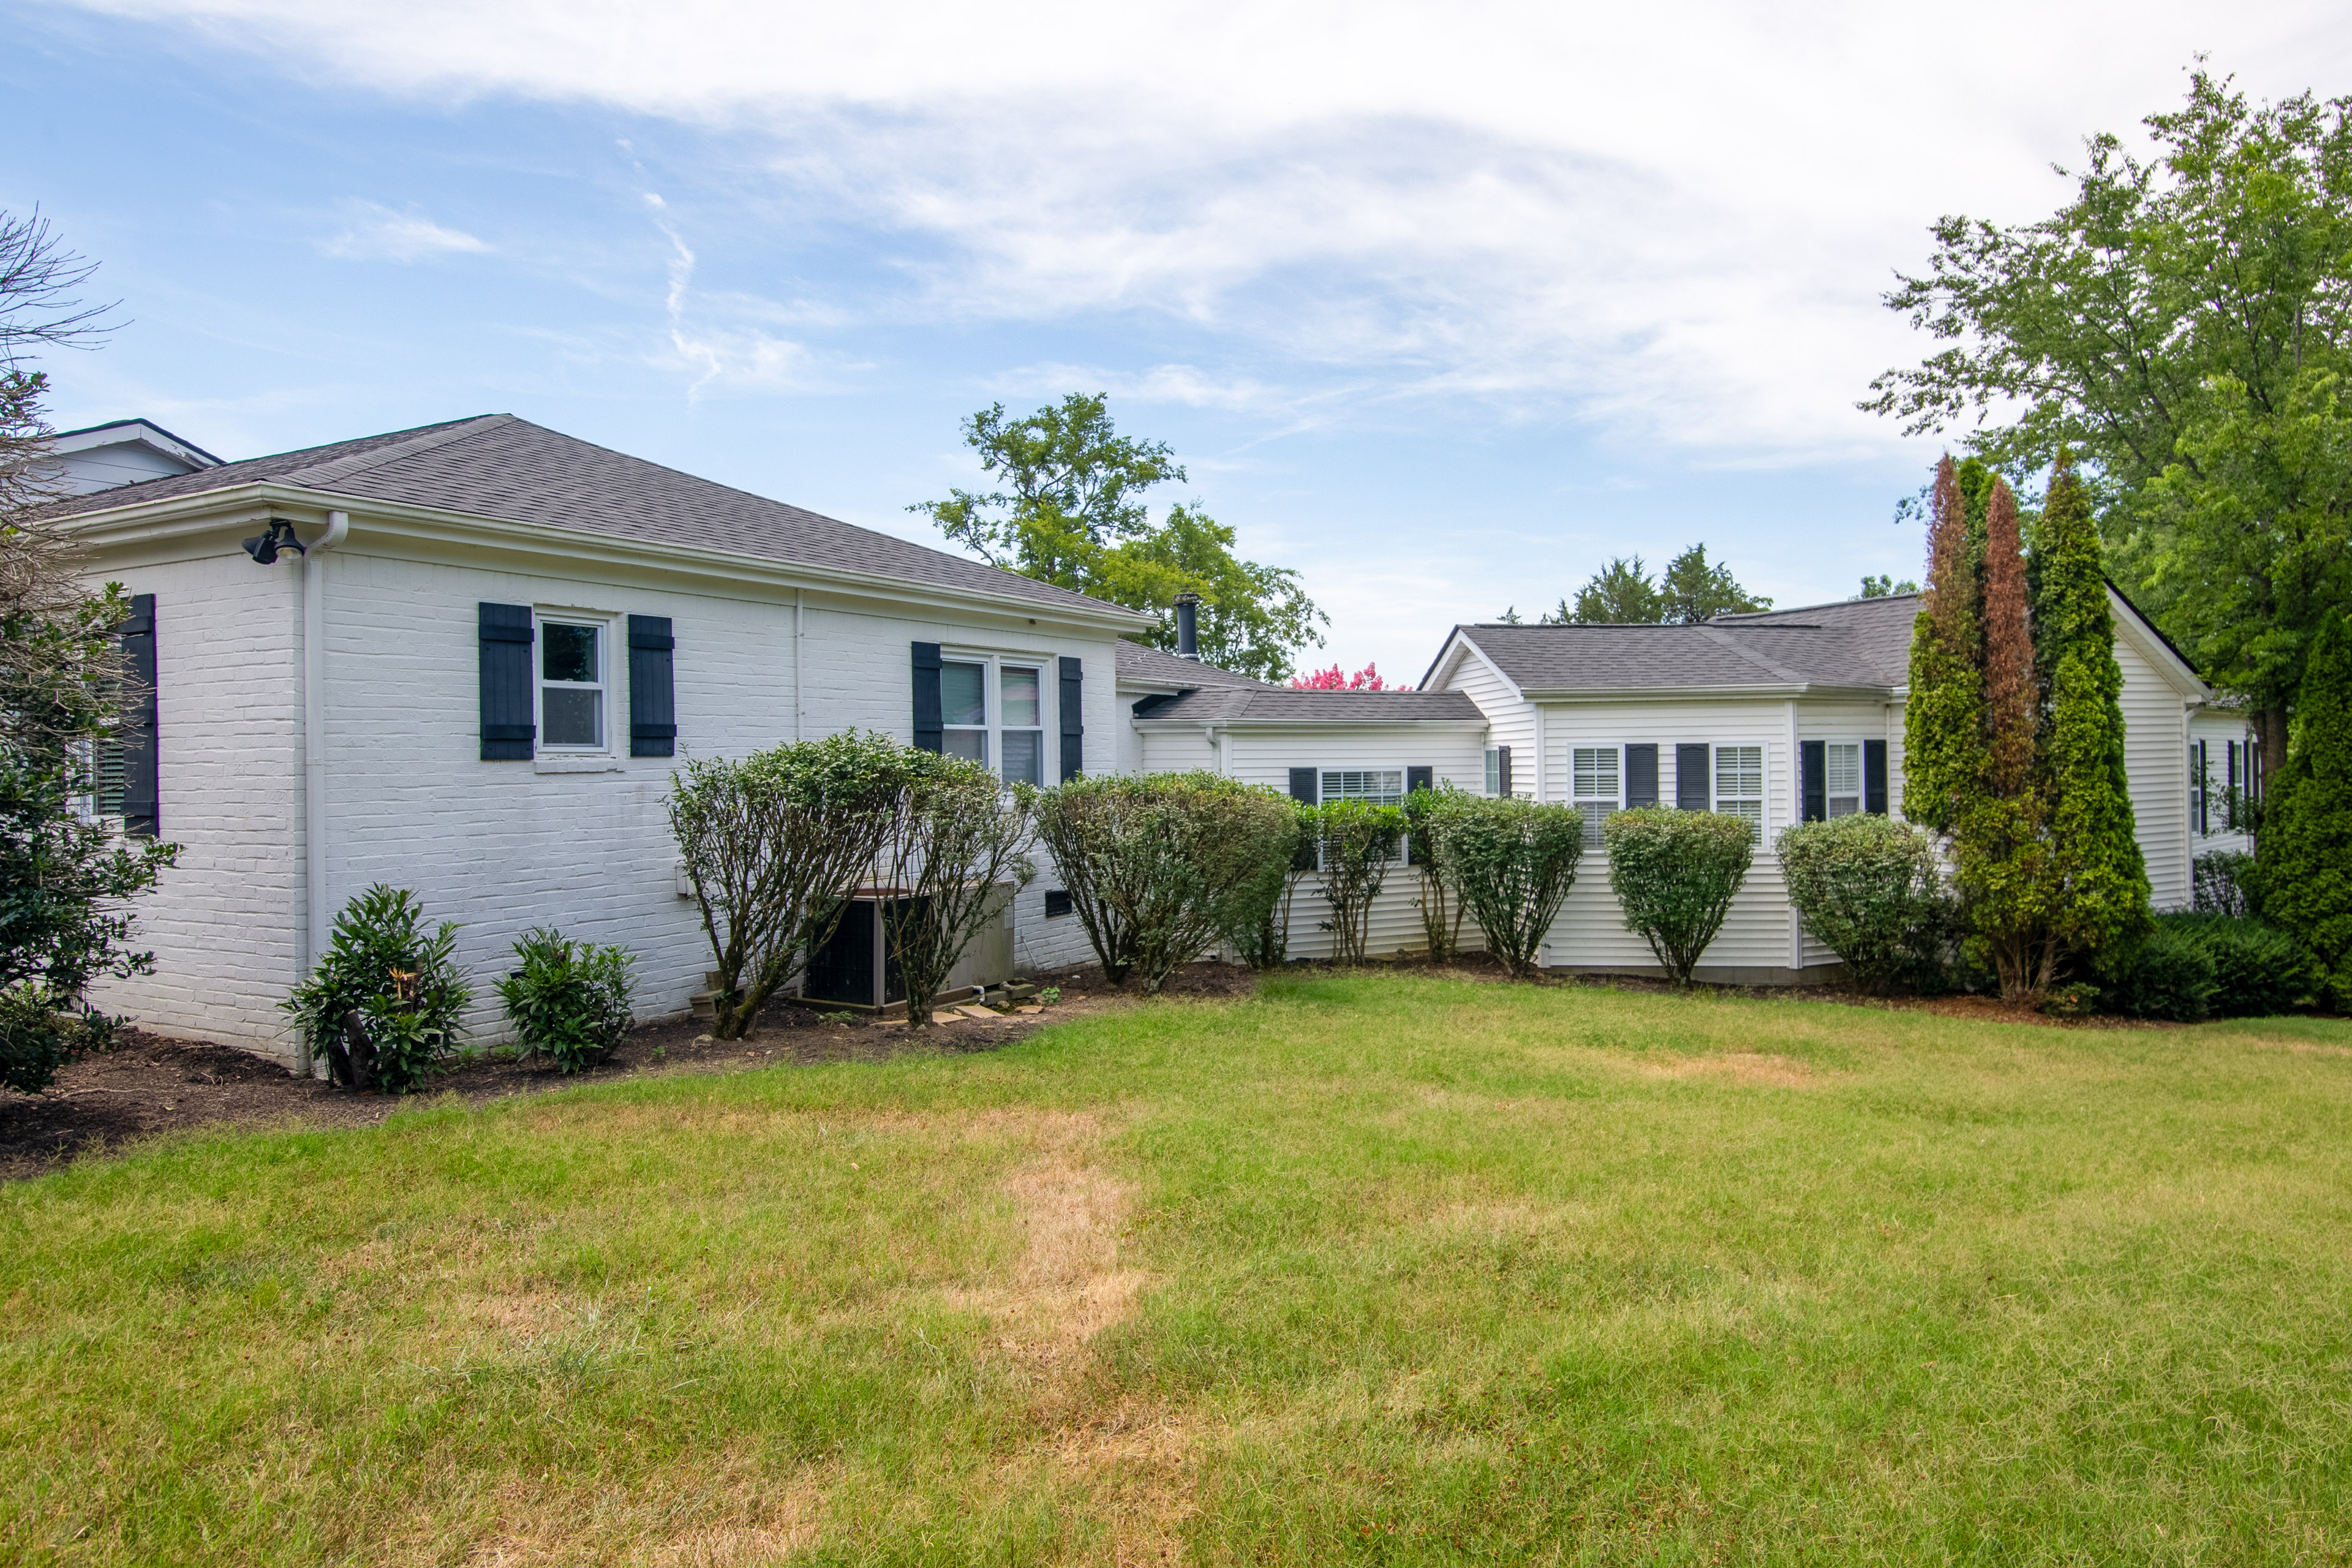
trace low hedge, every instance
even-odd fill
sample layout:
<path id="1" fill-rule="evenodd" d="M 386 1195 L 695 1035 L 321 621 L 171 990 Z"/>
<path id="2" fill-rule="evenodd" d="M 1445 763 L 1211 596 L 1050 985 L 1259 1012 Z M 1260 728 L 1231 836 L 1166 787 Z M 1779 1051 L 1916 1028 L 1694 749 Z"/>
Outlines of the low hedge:
<path id="1" fill-rule="evenodd" d="M 2194 1022 L 2210 1017 L 2263 1016 L 2284 1013 L 2310 998 L 2315 979 L 2310 956 L 2290 933 L 2265 921 L 2249 917 L 2182 911 L 2156 916 L 2151 932 L 2138 943 L 2101 989 L 2104 1010 L 2133 1016 Z"/>

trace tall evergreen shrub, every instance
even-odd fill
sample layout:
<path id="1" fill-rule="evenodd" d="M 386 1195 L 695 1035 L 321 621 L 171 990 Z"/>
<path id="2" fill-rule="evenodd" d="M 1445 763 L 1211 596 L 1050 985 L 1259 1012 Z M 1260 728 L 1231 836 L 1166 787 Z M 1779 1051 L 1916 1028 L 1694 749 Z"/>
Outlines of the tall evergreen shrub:
<path id="1" fill-rule="evenodd" d="M 1909 662 L 1909 695 L 1905 712 L 1906 738 L 1903 812 L 1906 818 L 1939 833 L 1949 833 L 1974 789 L 1981 742 L 1983 689 L 1979 666 L 1979 593 L 1964 503 L 1954 462 L 1948 455 L 1938 465 L 1932 495 L 1927 585 L 1915 626 Z"/>
<path id="2" fill-rule="evenodd" d="M 2309 654 L 2285 765 L 2273 779 L 2256 859 L 2264 913 L 2300 938 L 2322 970 L 2321 983 L 2334 1008 L 2352 1012 L 2352 619 L 2339 610 L 2324 624 Z"/>

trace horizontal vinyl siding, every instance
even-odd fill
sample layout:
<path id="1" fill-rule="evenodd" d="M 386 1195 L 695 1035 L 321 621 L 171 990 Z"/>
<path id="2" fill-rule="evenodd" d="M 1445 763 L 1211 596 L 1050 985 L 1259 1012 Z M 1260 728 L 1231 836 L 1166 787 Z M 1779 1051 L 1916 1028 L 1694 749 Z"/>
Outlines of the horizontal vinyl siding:
<path id="1" fill-rule="evenodd" d="M 1235 778 L 1287 794 L 1289 768 L 1339 769 L 1433 767 L 1435 780 L 1475 794 L 1483 791 L 1483 745 L 1476 731 L 1426 730 L 1402 724 L 1388 730 L 1232 731 L 1226 742 L 1229 772 Z M 1419 911 L 1421 877 L 1416 869 L 1399 864 L 1391 872 L 1372 906 L 1368 952 L 1379 955 L 1422 949 L 1425 943 Z M 1332 932 L 1321 927 L 1330 920 L 1330 906 L 1317 893 L 1318 879 L 1310 875 L 1297 879 L 1289 932 L 1291 957 L 1328 958 L 1334 947 Z M 1465 931 L 1475 946 L 1475 929 Z"/>
<path id="2" fill-rule="evenodd" d="M 1570 803 L 1570 754 L 1572 747 L 1654 742 L 1660 749 L 1660 795 L 1666 802 L 1675 799 L 1675 745 L 1681 743 L 1764 746 L 1766 795 L 1763 842 L 1720 932 L 1702 961 L 1708 967 L 1789 969 L 1792 917 L 1770 846 L 1776 834 L 1795 818 L 1795 778 L 1790 755 L 1787 703 L 1763 700 L 1742 703 L 1547 705 L 1545 716 L 1546 800 Z M 1605 848 L 1589 848 L 1545 949 L 1546 964 L 1646 969 L 1656 963 L 1644 940 L 1624 927 L 1622 909 L 1610 887 Z"/>
<path id="3" fill-rule="evenodd" d="M 2160 910 L 2187 907 L 2190 894 L 2188 797 L 2187 713 L 2184 698 L 2126 638 L 2118 637 L 2115 649 L 2124 678 L 2121 706 L 2126 724 L 2126 758 L 2137 832 L 2148 875 L 2154 907 Z"/>
<path id="4" fill-rule="evenodd" d="M 1531 797 L 1536 779 L 1534 708 L 1515 693 L 1509 685 L 1475 654 L 1466 652 L 1446 687 L 1468 694 L 1488 720 L 1489 732 L 1481 750 L 1479 775 L 1463 786 L 1475 792 L 1484 794 L 1483 751 L 1487 746 L 1511 746 L 1514 764 L 1513 794 Z"/>

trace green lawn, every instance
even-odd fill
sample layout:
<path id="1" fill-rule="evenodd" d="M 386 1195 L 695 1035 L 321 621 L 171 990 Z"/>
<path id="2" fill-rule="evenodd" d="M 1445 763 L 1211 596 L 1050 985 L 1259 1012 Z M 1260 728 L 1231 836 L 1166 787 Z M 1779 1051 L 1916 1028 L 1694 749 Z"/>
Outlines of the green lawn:
<path id="1" fill-rule="evenodd" d="M 2352 1025 L 2281 1020 L 2159 1032 L 2026 1028 L 1811 1004 L 1702 999 L 1369 975 L 1278 982 L 1247 1002 L 1161 1005 L 1067 1024 L 1001 1054 L 619 1083 L 477 1110 L 422 1104 L 376 1130 L 185 1139 L 0 1191 L 5 1312 L 0 1557 L 29 1562 L 1449 1562 L 1598 1561 L 2346 1562 L 2352 1546 Z"/>

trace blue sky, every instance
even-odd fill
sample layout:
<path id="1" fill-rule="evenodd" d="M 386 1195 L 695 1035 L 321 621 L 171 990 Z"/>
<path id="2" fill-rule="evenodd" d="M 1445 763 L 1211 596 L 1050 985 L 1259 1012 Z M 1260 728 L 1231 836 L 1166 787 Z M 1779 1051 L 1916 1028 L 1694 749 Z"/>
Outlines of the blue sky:
<path id="1" fill-rule="evenodd" d="M 0 64 L 16 129 L 0 163 L 0 206 L 42 209 L 101 270 L 126 322 L 100 353 L 53 359 L 59 426 L 142 414 L 228 458 L 497 410 L 877 528 L 928 537 L 906 506 L 975 478 L 957 421 L 992 400 L 1024 410 L 1073 390 L 1108 390 L 1123 430 L 1171 441 L 1191 477 L 1161 500 L 1199 500 L 1256 558 L 1297 567 L 1333 620 L 1324 658 L 1416 678 L 1450 623 L 1551 604 L 1611 555 L 1706 542 L 1753 589 L 1791 605 L 1848 595 L 1863 573 L 1916 574 L 1919 538 L 1889 520 L 1937 451 L 1852 408 L 1872 374 L 1922 347 L 1875 299 L 1948 210 L 2015 222 L 2049 210 L 2082 136 L 2171 104 L 2198 50 L 2258 93 L 2352 90 L 2352 37 L 2323 6 L 1989 6 L 1955 37 L 1891 8 L 1307 5 L 793 8 L 733 1 L 343 6 L 322 0 L 123 0 L 99 5 L 0 4 L 11 43 Z"/>

